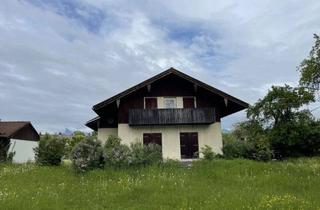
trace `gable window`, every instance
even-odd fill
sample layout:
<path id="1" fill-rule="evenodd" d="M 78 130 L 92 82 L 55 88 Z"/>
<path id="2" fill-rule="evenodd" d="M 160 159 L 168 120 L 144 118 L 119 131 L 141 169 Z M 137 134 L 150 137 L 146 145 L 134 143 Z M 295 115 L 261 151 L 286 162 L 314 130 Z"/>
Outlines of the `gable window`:
<path id="1" fill-rule="evenodd" d="M 145 98 L 145 109 L 156 109 L 157 107 L 157 98 L 155 97 L 147 97 L 149 98 Z"/>
<path id="2" fill-rule="evenodd" d="M 177 103 L 176 98 L 172 97 L 166 97 L 168 98 L 164 98 L 164 108 L 169 108 L 167 109 L 173 108 L 177 108 Z"/>

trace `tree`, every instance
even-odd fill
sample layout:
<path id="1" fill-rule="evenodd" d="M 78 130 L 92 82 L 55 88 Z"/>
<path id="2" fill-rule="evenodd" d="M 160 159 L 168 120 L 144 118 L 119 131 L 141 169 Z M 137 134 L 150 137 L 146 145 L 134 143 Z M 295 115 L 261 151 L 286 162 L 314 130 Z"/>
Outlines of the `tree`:
<path id="1" fill-rule="evenodd" d="M 288 122 L 294 119 L 302 106 L 309 103 L 314 101 L 314 97 L 312 93 L 308 92 L 305 88 L 298 87 L 296 88 L 286 85 L 284 86 L 272 86 L 271 90 L 267 94 L 263 99 L 259 99 L 254 105 L 249 107 L 247 114 L 248 118 L 254 121 L 258 121 L 263 125 L 269 127 L 277 126 L 278 124 Z"/>
<path id="2" fill-rule="evenodd" d="M 308 88 L 311 92 L 315 93 L 320 90 L 320 38 L 318 35 L 314 34 L 315 42 L 314 46 L 312 48 L 308 57 L 302 61 L 302 62 L 298 68 L 301 74 L 300 81 L 300 85 L 303 87 Z"/>
<path id="3" fill-rule="evenodd" d="M 247 113 L 249 120 L 257 122 L 264 128 L 264 134 L 260 135 L 261 138 L 256 138 L 256 142 L 265 138 L 268 142 L 264 140 L 259 143 L 255 142 L 254 144 L 259 146 L 257 151 L 262 151 L 259 148 L 262 145 L 266 154 L 268 154 L 266 143 L 270 143 L 271 150 L 272 150 L 277 158 L 292 156 L 299 156 L 307 154 L 301 148 L 309 148 L 311 144 L 305 137 L 306 132 L 310 130 L 314 131 L 312 123 L 314 120 L 309 110 L 301 110 L 302 106 L 314 101 L 314 97 L 313 93 L 302 87 L 291 87 L 287 85 L 283 86 L 273 86 L 264 98 L 260 100 L 248 109 Z M 317 148 L 320 148 L 320 144 L 317 144 Z M 251 130 L 255 127 L 250 126 Z"/>

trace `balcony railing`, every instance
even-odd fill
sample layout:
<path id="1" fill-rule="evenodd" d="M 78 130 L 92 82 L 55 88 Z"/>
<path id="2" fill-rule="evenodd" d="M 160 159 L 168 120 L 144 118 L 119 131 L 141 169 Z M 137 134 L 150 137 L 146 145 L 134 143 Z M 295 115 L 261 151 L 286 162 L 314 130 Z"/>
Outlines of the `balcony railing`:
<path id="1" fill-rule="evenodd" d="M 210 124 L 215 122 L 215 108 L 183 108 L 179 109 L 129 109 L 129 125 L 133 126 L 138 125 L 166 125 L 189 124 Z"/>

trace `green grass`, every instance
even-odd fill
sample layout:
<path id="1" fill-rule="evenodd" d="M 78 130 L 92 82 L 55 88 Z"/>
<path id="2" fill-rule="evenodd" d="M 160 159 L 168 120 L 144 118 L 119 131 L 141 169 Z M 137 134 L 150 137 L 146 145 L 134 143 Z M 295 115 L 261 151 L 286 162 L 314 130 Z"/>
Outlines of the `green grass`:
<path id="1" fill-rule="evenodd" d="M 201 161 L 194 164 L 192 168 L 186 168 L 175 165 L 157 166 L 135 169 L 108 169 L 92 171 L 83 175 L 75 175 L 69 166 L 51 167 L 41 167 L 33 164 L 15 165 L 0 165 L 0 209 L 277 209 L 320 209 L 320 158 L 299 159 L 282 162 L 272 162 L 264 163 L 246 160 L 216 160 L 209 162 Z"/>

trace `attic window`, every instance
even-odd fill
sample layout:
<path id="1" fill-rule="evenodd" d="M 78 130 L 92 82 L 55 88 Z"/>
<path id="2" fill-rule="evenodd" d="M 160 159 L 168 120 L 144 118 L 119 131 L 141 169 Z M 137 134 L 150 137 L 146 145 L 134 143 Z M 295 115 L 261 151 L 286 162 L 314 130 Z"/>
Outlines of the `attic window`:
<path id="1" fill-rule="evenodd" d="M 166 98 L 164 98 L 164 108 L 170 108 L 168 109 L 173 108 L 177 108 L 176 98 L 170 97 Z"/>

